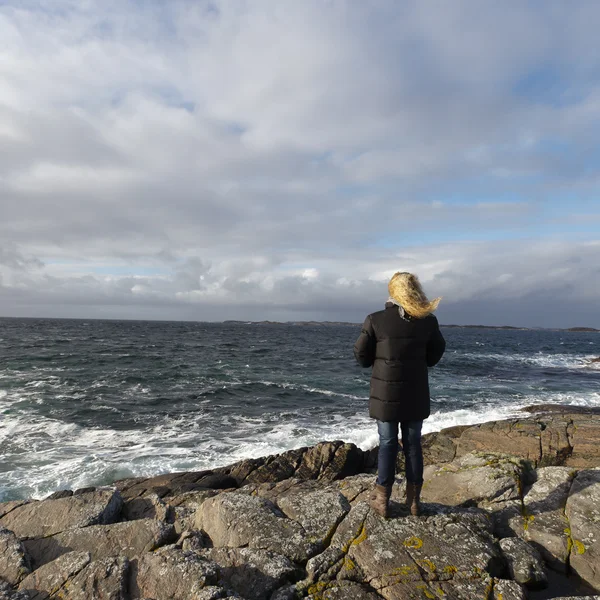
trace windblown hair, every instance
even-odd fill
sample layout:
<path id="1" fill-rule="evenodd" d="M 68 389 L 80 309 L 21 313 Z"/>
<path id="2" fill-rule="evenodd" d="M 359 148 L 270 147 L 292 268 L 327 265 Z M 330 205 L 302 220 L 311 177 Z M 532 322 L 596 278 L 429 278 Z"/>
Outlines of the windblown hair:
<path id="1" fill-rule="evenodd" d="M 441 296 L 431 301 L 428 300 L 416 275 L 406 272 L 397 272 L 391 277 L 388 287 L 390 296 L 399 303 L 410 316 L 416 318 L 423 318 L 436 310 L 441 299 Z"/>

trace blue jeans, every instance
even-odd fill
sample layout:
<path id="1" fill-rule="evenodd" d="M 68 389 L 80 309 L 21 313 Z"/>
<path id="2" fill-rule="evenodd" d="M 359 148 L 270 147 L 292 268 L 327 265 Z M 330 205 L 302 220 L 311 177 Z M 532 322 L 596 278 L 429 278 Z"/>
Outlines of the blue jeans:
<path id="1" fill-rule="evenodd" d="M 378 457 L 378 471 L 377 484 L 384 486 L 390 486 L 394 484 L 397 457 L 399 446 L 398 440 L 399 424 L 401 429 L 402 439 L 402 446 L 405 457 L 406 478 L 408 483 L 423 484 L 423 459 L 421 443 L 421 432 L 423 421 L 416 421 L 390 422 L 377 421 L 380 443 Z"/>

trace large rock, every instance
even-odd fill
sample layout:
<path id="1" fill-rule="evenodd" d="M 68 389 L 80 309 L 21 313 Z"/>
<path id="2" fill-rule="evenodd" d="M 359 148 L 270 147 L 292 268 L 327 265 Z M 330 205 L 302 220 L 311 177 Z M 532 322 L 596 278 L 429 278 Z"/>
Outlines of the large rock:
<path id="1" fill-rule="evenodd" d="M 536 466 L 571 466 L 580 468 L 597 466 L 600 461 L 600 412 L 593 409 L 583 409 L 578 411 L 576 407 L 553 405 L 532 406 L 524 410 L 533 413 L 532 417 L 490 422 L 466 427 L 460 431 L 443 430 L 439 433 L 444 435 L 446 444 L 451 443 L 455 445 L 457 457 L 474 451 L 493 452 L 506 452 L 508 448 L 512 455 L 529 461 Z M 438 460 L 450 455 L 452 449 L 448 447 Z"/>
<path id="2" fill-rule="evenodd" d="M 509 521 L 511 527 L 517 535 L 530 542 L 538 549 L 548 564 L 554 569 L 560 572 L 567 572 L 570 549 L 568 530 L 569 526 L 564 510 L 574 474 L 571 469 L 564 467 L 545 467 L 537 470 L 535 483 L 526 492 L 523 499 L 523 506 L 520 514 L 515 514 Z"/>
<path id="3" fill-rule="evenodd" d="M 229 489 L 255 483 L 277 482 L 294 477 L 305 480 L 313 479 L 331 481 L 361 472 L 371 452 L 365 453 L 354 445 L 340 441 L 320 443 L 310 448 L 298 448 L 276 455 L 241 461 L 230 466 L 209 471 L 166 474 L 150 478 L 132 478 L 115 482 L 116 486 L 125 498 L 135 498 L 155 494 L 162 498 L 205 489 Z"/>
<path id="4" fill-rule="evenodd" d="M 519 419 L 513 420 L 490 422 L 476 425 L 466 428 L 461 434 L 457 444 L 457 457 L 476 451 L 485 452 L 503 453 L 510 449 L 511 454 L 531 461 L 536 464 L 540 459 L 540 443 L 542 427 L 535 419 Z"/>
<path id="5" fill-rule="evenodd" d="M 122 555 L 128 558 L 132 558 L 168 543 L 174 539 L 174 526 L 162 522 L 148 519 L 142 519 L 134 521 L 105 525 L 90 526 L 80 529 L 67 531 L 46 538 L 30 540 L 24 542 L 27 551 L 30 555 L 35 568 L 54 560 L 65 553 L 75 551 L 89 551 L 93 560 L 108 558 L 117 555 Z"/>
<path id="6" fill-rule="evenodd" d="M 364 534 L 364 523 L 370 512 L 369 505 L 363 501 L 355 505 L 340 524 L 332 537 L 330 545 L 321 553 L 309 559 L 306 565 L 307 579 L 308 583 L 323 583 L 334 580 L 344 565 L 347 553 L 353 545 L 362 541 Z"/>
<path id="7" fill-rule="evenodd" d="M 242 493 L 226 492 L 205 501 L 198 510 L 196 520 L 196 528 L 201 529 L 207 533 L 215 547 L 247 547 L 274 551 L 298 562 L 302 562 L 319 550 L 321 546 L 320 540 L 311 540 L 302 526 L 297 522 L 288 518 L 272 503 L 262 498 L 252 496 Z"/>
<path id="8" fill-rule="evenodd" d="M 130 588 L 130 594 L 133 599 L 150 598 L 154 600 L 202 600 L 206 598 L 220 598 L 221 590 L 215 588 L 219 571 L 219 566 L 194 552 L 184 551 L 173 546 L 169 546 L 150 553 L 143 554 L 139 559 L 132 561 Z M 211 585 L 213 589 L 205 589 Z"/>
<path id="9" fill-rule="evenodd" d="M 358 473 L 362 469 L 363 457 L 362 451 L 353 444 L 338 442 L 322 443 L 310 448 L 304 454 L 300 464 L 294 476 L 301 479 L 317 479 L 325 481 L 331 481 Z"/>
<path id="10" fill-rule="evenodd" d="M 528 543 L 518 538 L 504 538 L 499 543 L 507 562 L 510 577 L 517 582 L 530 588 L 546 587 L 548 580 L 543 561 L 539 553 Z"/>
<path id="11" fill-rule="evenodd" d="M 140 498 L 145 496 L 156 495 L 162 499 L 192 491 L 207 489 L 228 489 L 237 486 L 236 479 L 228 474 L 230 467 L 225 468 L 212 471 L 168 473 L 149 478 L 131 478 L 118 481 L 114 484 L 121 493 L 124 498 Z"/>
<path id="12" fill-rule="evenodd" d="M 582 579 L 600 591 L 600 469 L 591 469 L 579 472 L 574 480 L 570 490 L 565 510 L 570 526 L 570 566 Z"/>
<path id="13" fill-rule="evenodd" d="M 10 529 L 21 539 L 38 538 L 49 536 L 65 531 L 98 524 L 106 524 L 115 522 L 119 517 L 122 505 L 121 495 L 116 490 L 105 489 L 92 492 L 54 500 L 39 501 L 26 503 L 18 506 L 0 518 L 0 526 Z"/>
<path id="14" fill-rule="evenodd" d="M 442 466 L 430 466 L 425 468 L 422 498 L 423 502 L 432 502 L 450 505 L 494 503 L 520 499 L 519 492 L 523 475 L 523 466 L 515 459 L 506 455 L 499 455 L 475 453 L 465 455 L 454 461 Z"/>
<path id="15" fill-rule="evenodd" d="M 129 562 L 126 557 L 112 557 L 92 562 L 70 580 L 56 596 L 62 600 L 128 600 L 127 590 L 128 584 L 127 578 Z"/>
<path id="16" fill-rule="evenodd" d="M 0 528 L 0 578 L 5 580 L 12 585 L 16 585 L 26 576 L 30 573 L 31 567 L 29 559 L 21 542 L 12 531 Z"/>
<path id="17" fill-rule="evenodd" d="M 169 506 L 172 514 L 176 532 L 179 534 L 186 530 L 191 530 L 194 526 L 195 514 L 203 502 L 219 493 L 215 490 L 198 490 L 177 495 L 168 499 Z"/>
<path id="18" fill-rule="evenodd" d="M 32 600 L 42 600 L 57 593 L 65 584 L 68 581 L 79 573 L 92 561 L 89 552 L 84 551 L 82 552 L 70 552 L 61 556 L 55 560 L 42 566 L 27 577 L 20 584 L 19 589 L 28 593 Z"/>
<path id="19" fill-rule="evenodd" d="M 600 409 L 594 408 L 554 405 L 531 406 L 523 410 L 534 414 L 534 418 L 543 428 L 543 435 L 541 441 L 540 465 L 561 465 L 579 468 L 592 468 L 598 466 L 600 459 Z M 544 436 L 548 439 L 551 434 L 554 438 L 555 444 L 550 454 L 545 454 L 547 451 Z M 566 446 L 564 433 L 566 431 Z"/>
<path id="20" fill-rule="evenodd" d="M 249 548 L 211 548 L 205 550 L 197 551 L 198 555 L 214 562 L 218 567 L 218 583 L 222 587 L 236 592 L 248 600 L 257 600 L 268 599 L 275 590 L 295 579 L 298 571 L 297 567 L 284 556 L 265 550 L 257 550 Z"/>
<path id="21" fill-rule="evenodd" d="M 168 522 L 171 519 L 172 511 L 171 507 L 156 494 L 149 494 L 142 497 L 126 499 L 123 504 L 121 515 L 121 519 L 128 521 L 143 519 L 151 519 L 160 520 Z"/>
<path id="22" fill-rule="evenodd" d="M 34 502 L 30 500 L 15 500 L 11 501 L 0 503 L 0 519 L 17 508 L 29 503 Z"/>
<path id="23" fill-rule="evenodd" d="M 332 489 L 318 490 L 306 493 L 299 487 L 292 492 L 282 496 L 277 501 L 277 505 L 287 517 L 299 523 L 306 533 L 310 541 L 325 547 L 329 542 L 338 524 L 350 510 L 350 505 L 346 498 L 339 491 Z"/>
<path id="24" fill-rule="evenodd" d="M 45 600 L 49 597 L 64 600 L 124 600 L 127 596 L 127 583 L 128 561 L 125 557 L 112 557 L 92 562 L 89 552 L 70 552 L 43 566 L 27 577 L 18 588 L 22 591 L 26 592 L 31 600 Z"/>
<path id="25" fill-rule="evenodd" d="M 417 591 L 419 586 L 429 589 L 429 581 L 447 581 L 454 587 L 460 579 L 484 580 L 490 576 L 502 575 L 505 570 L 504 560 L 497 548 L 491 533 L 491 520 L 484 512 L 471 510 L 437 515 L 425 518 L 382 519 L 369 510 L 357 536 L 344 547 L 345 553 L 337 579 L 369 582 L 370 586 L 386 598 L 404 598 L 409 590 Z"/>

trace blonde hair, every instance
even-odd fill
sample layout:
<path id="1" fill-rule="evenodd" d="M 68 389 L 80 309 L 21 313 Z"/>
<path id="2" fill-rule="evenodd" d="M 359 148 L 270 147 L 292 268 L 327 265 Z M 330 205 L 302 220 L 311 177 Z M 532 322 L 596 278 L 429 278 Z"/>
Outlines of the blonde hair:
<path id="1" fill-rule="evenodd" d="M 431 301 L 428 300 L 416 275 L 406 272 L 397 272 L 391 278 L 388 285 L 389 295 L 397 302 L 398 302 L 409 315 L 416 318 L 423 318 L 436 310 L 441 299 L 441 296 Z"/>

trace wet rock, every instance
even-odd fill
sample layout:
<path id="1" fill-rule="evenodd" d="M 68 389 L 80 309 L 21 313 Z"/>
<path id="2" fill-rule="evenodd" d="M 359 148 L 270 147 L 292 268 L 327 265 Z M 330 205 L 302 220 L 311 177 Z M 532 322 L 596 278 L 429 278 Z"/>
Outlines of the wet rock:
<path id="1" fill-rule="evenodd" d="M 219 567 L 218 574 L 218 583 L 222 587 L 236 592 L 249 600 L 259 600 L 267 598 L 277 589 L 293 580 L 297 574 L 297 567 L 284 556 L 265 550 L 256 550 L 248 548 L 213 548 L 199 551 L 199 555 L 215 563 Z"/>
<path id="2" fill-rule="evenodd" d="M 72 490 L 65 489 L 67 490 L 58 490 L 46 497 L 45 500 L 52 500 L 70 497 L 74 494 Z"/>
<path id="3" fill-rule="evenodd" d="M 150 553 L 143 554 L 138 560 L 132 562 L 130 586 L 130 591 L 132 599 L 151 598 L 155 600 L 203 600 L 207 598 L 219 598 L 214 594 L 222 592 L 216 587 L 219 569 L 216 564 L 194 552 L 184 551 L 173 546 L 169 546 Z M 211 585 L 213 589 L 204 589 Z"/>
<path id="4" fill-rule="evenodd" d="M 200 489 L 204 489 L 203 485 L 197 482 L 216 472 L 208 470 L 197 472 L 192 471 L 186 472 L 168 473 L 149 478 L 130 478 L 118 481 L 114 484 L 124 498 L 137 498 L 154 494 L 162 498 Z"/>
<path id="5" fill-rule="evenodd" d="M 230 475 L 222 473 L 212 473 L 214 474 L 207 475 L 197 480 L 196 484 L 203 488 L 210 489 L 221 490 L 235 488 L 237 487 L 237 480 Z"/>
<path id="6" fill-rule="evenodd" d="M 42 600 L 58 592 L 68 580 L 77 574 L 82 570 L 92 561 L 89 552 L 69 552 L 36 570 L 22 581 L 19 587 L 20 590 L 28 592 L 32 600 Z"/>
<path id="7" fill-rule="evenodd" d="M 0 579 L 3 579 L 12 585 L 16 585 L 25 577 L 30 573 L 31 567 L 28 556 L 21 542 L 12 531 L 0 528 Z"/>
<path id="8" fill-rule="evenodd" d="M 106 524 L 115 522 L 119 517 L 122 505 L 122 500 L 120 495 L 116 490 L 106 489 L 90 493 L 53 500 L 31 502 L 16 507 L 0 519 L 0 526 L 10 529 L 21 539 L 47 537 L 65 531 L 97 524 Z"/>
<path id="9" fill-rule="evenodd" d="M 309 449 L 303 454 L 301 463 L 294 476 L 303 479 L 317 479 L 327 481 L 331 481 L 355 474 L 361 471 L 363 460 L 363 452 L 353 444 L 338 442 L 321 443 Z"/>
<path id="10" fill-rule="evenodd" d="M 242 493 L 226 492 L 205 501 L 198 510 L 195 524 L 197 529 L 202 529 L 208 534 L 215 547 L 248 547 L 256 549 L 268 549 L 283 555 L 295 561 L 301 562 L 305 560 L 319 549 L 319 544 L 308 539 L 306 532 L 300 524 L 286 517 L 269 501 Z"/>
<path id="11" fill-rule="evenodd" d="M 172 541 L 174 537 L 174 527 L 163 522 L 147 519 L 143 519 L 135 521 L 86 527 L 81 529 L 71 530 L 45 538 L 24 541 L 27 552 L 31 557 L 34 569 L 54 560 L 65 553 L 75 551 L 89 551 L 93 560 L 119 555 L 131 558 L 152 550 Z"/>
<path id="12" fill-rule="evenodd" d="M 271 456 L 260 459 L 249 459 L 233 465 L 230 469 L 230 475 L 235 478 L 240 486 L 252 483 L 275 483 L 286 479 L 295 478 L 302 480 L 314 480 L 331 481 L 361 472 L 367 454 L 354 445 L 340 441 L 333 442 L 322 442 L 311 448 L 302 448 L 291 450 L 275 456 Z"/>
<path id="13" fill-rule="evenodd" d="M 257 459 L 249 459 L 233 465 L 230 474 L 238 481 L 238 485 L 241 486 L 253 483 L 264 483 L 268 482 L 273 483 L 293 477 L 302 459 L 302 457 L 307 448 L 298 448 L 280 454 Z"/>
<path id="14" fill-rule="evenodd" d="M 521 584 L 531 588 L 545 587 L 548 581 L 542 557 L 530 544 L 518 538 L 504 538 L 499 543 L 507 562 L 510 578 Z"/>
<path id="15" fill-rule="evenodd" d="M 442 466 L 430 466 L 425 469 L 422 501 L 452 505 L 489 503 L 495 503 L 519 499 L 519 490 L 523 473 L 523 467 L 517 460 L 506 455 L 497 455 L 477 453 L 471 453 L 463 456 L 455 461 Z"/>
<path id="16" fill-rule="evenodd" d="M 517 535 L 530 542 L 537 548 L 550 567 L 560 572 L 566 572 L 567 568 L 569 552 L 568 532 L 569 526 L 564 510 L 574 473 L 571 469 L 564 467 L 547 467 L 537 469 L 537 479 L 524 496 L 522 513 L 510 520 L 511 527 Z"/>
<path id="17" fill-rule="evenodd" d="M 600 591 L 600 468 L 580 471 L 575 478 L 571 487 L 565 510 L 570 526 L 569 534 L 570 558 L 570 566 L 580 577 L 594 588 Z"/>

